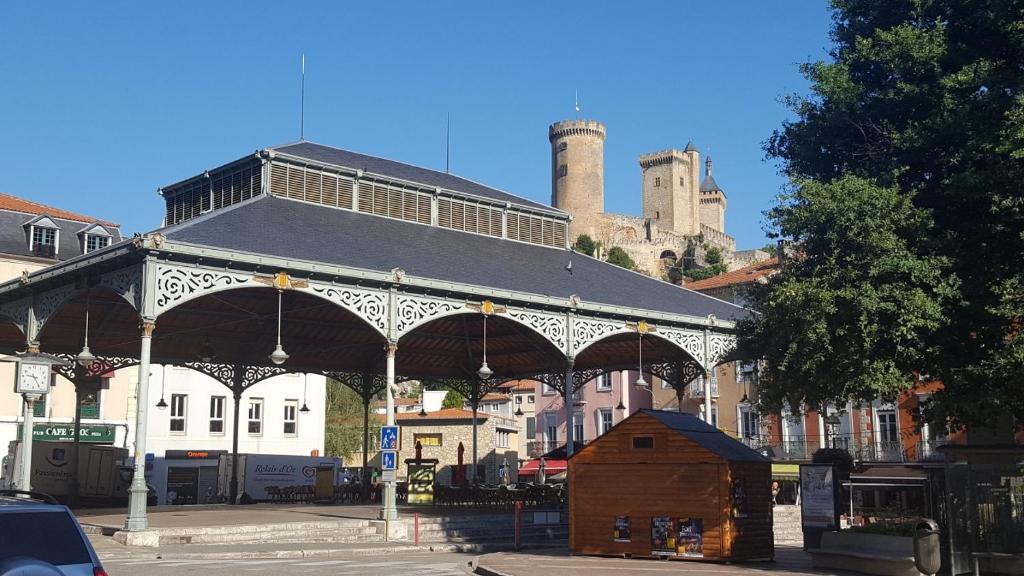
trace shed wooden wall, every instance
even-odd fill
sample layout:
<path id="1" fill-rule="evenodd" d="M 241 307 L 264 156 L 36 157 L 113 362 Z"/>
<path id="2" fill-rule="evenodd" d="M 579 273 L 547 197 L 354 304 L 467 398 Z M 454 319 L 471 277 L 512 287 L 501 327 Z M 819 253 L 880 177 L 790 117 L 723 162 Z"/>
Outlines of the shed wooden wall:
<path id="1" fill-rule="evenodd" d="M 771 463 L 734 462 L 730 464 L 730 493 L 732 479 L 740 479 L 743 483 L 746 499 L 746 518 L 736 517 L 732 513 L 729 531 L 730 554 L 733 559 L 750 558 L 748 559 L 774 557 L 773 512 L 771 490 Z"/>
<path id="2" fill-rule="evenodd" d="M 570 460 L 568 478 L 570 485 L 570 547 L 573 553 L 651 556 L 651 518 L 660 516 L 701 518 L 703 522 L 703 552 L 706 559 L 766 558 L 771 556 L 770 463 L 731 463 L 646 415 L 636 414 L 587 446 Z M 742 480 L 747 497 L 747 518 L 733 518 L 731 483 L 734 477 Z M 613 542 L 614 523 L 617 516 L 630 516 L 633 541 L 627 543 Z M 654 448 L 650 450 L 633 449 L 633 436 L 654 437 Z"/>

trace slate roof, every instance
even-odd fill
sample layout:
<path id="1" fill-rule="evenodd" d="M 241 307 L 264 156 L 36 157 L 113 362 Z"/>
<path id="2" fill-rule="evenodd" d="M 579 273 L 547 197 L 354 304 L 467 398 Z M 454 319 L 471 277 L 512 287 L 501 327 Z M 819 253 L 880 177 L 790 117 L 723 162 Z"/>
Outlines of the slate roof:
<path id="1" fill-rule="evenodd" d="M 566 300 L 575 293 L 585 302 L 704 317 L 711 313 L 721 320 L 736 320 L 749 314 L 746 309 L 570 251 L 414 223 L 347 210 L 330 208 L 271 196 L 262 196 L 161 230 L 166 239 L 248 253 L 324 263 L 386 273 L 400 267 L 410 276 L 535 294 Z M 571 273 L 565 269 L 571 259 Z"/>
<path id="2" fill-rule="evenodd" d="M 687 144 L 684 150 L 686 152 L 695 152 L 699 151 L 691 139 Z"/>
<path id="3" fill-rule="evenodd" d="M 640 409 L 639 412 L 656 419 L 670 429 L 729 461 L 770 462 L 768 458 L 714 427 L 701 420 L 694 415 L 685 413 L 646 409 Z"/>
<path id="4" fill-rule="evenodd" d="M 530 200 L 454 175 L 391 160 L 318 144 L 306 141 L 295 143 L 274 147 L 271 150 L 319 162 L 352 169 L 360 169 L 368 173 L 409 181 L 431 187 L 438 187 L 504 202 L 508 202 L 551 213 L 562 212 L 549 206 Z"/>
<path id="5" fill-rule="evenodd" d="M 110 245 L 121 241 L 120 232 L 116 224 L 101 222 L 89 217 L 47 206 L 5 194 L 0 194 L 0 253 L 20 257 L 34 257 L 29 248 L 27 232 L 25 224 L 41 215 L 45 215 L 59 227 L 57 259 L 63 261 L 82 254 L 81 240 L 78 233 L 96 223 L 111 235 Z"/>
<path id="6" fill-rule="evenodd" d="M 707 175 L 701 183 L 700 187 L 700 191 L 704 192 L 711 191 L 722 191 L 722 189 L 717 183 L 714 179 L 712 175 Z"/>

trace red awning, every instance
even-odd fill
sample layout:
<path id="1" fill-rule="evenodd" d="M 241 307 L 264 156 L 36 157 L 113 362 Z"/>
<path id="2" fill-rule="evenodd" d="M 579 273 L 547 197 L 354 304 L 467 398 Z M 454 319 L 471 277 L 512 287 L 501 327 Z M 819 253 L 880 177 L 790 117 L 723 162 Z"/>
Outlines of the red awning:
<path id="1" fill-rule="evenodd" d="M 550 476 L 561 473 L 566 472 L 567 468 L 567 460 L 545 459 L 545 474 Z M 534 459 L 525 463 L 518 471 L 519 476 L 527 476 L 532 477 L 537 475 L 540 459 Z"/>

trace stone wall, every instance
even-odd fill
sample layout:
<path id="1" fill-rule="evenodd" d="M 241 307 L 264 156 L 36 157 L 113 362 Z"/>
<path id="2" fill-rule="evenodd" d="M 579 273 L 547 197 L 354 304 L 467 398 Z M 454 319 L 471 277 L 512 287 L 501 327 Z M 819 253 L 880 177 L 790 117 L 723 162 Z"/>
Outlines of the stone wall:
<path id="1" fill-rule="evenodd" d="M 436 483 L 446 485 L 451 485 L 454 467 L 458 461 L 458 444 L 462 443 L 465 450 L 463 454 L 468 476 L 472 467 L 473 457 L 473 429 L 470 420 L 434 420 L 426 419 L 400 421 L 400 444 L 398 477 L 408 478 L 408 468 L 404 461 L 415 457 L 415 434 L 441 434 L 442 446 L 423 446 L 422 458 L 438 458 Z M 507 459 L 510 467 L 510 478 L 514 478 L 518 467 L 518 434 L 513 428 L 510 432 L 508 447 L 496 447 L 496 435 L 498 418 L 488 417 L 478 419 L 478 463 L 484 470 L 483 482 L 498 483 L 497 470 L 503 459 Z"/>
<path id="2" fill-rule="evenodd" d="M 604 210 L 604 189 L 603 168 L 605 128 L 600 122 L 585 120 L 569 120 L 552 124 L 549 128 L 549 139 L 551 146 L 552 205 L 573 215 L 569 228 L 570 238 L 574 239 L 581 234 L 594 235 L 601 215 Z"/>

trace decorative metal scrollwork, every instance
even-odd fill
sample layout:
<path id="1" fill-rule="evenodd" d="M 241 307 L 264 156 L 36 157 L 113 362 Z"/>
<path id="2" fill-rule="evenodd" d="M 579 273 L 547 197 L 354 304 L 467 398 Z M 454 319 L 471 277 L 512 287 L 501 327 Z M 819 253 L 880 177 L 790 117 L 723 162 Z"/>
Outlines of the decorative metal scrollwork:
<path id="1" fill-rule="evenodd" d="M 709 345 L 707 362 L 707 366 L 710 368 L 720 363 L 727 353 L 731 351 L 735 346 L 737 340 L 735 335 L 718 333 L 720 334 L 711 334 L 709 338 Z"/>
<path id="2" fill-rule="evenodd" d="M 621 322 L 616 322 L 608 320 L 599 320 L 577 317 L 573 318 L 573 338 L 574 352 L 577 353 L 593 343 L 607 336 L 626 330 L 625 324 Z"/>
<path id="3" fill-rule="evenodd" d="M 97 285 L 109 288 L 118 294 L 128 302 L 137 310 L 141 310 L 142 286 L 142 266 L 138 265 L 117 270 L 100 276 Z"/>
<path id="4" fill-rule="evenodd" d="M 185 367 L 211 377 L 228 388 L 232 387 L 234 383 L 235 371 L 234 365 L 230 364 L 214 363 L 194 361 L 184 363 Z"/>
<path id="5" fill-rule="evenodd" d="M 138 365 L 138 359 L 131 357 L 109 356 L 98 356 L 86 366 L 84 375 L 88 377 L 101 376 L 121 369 Z M 80 367 L 75 356 L 67 353 L 54 354 L 65 361 L 66 365 L 54 365 L 54 372 L 72 381 L 79 373 Z"/>
<path id="6" fill-rule="evenodd" d="M 156 276 L 156 296 L 155 301 L 157 314 L 167 311 L 177 305 L 205 294 L 227 289 L 245 284 L 252 281 L 252 276 L 222 271 L 217 271 L 195 268 L 189 268 L 160 264 L 157 269 Z"/>
<path id="7" fill-rule="evenodd" d="M 16 324 L 24 334 L 27 330 L 29 311 L 32 307 L 32 300 L 30 295 L 25 297 L 0 306 L 0 314 L 9 318 Z"/>
<path id="8" fill-rule="evenodd" d="M 285 368 L 276 366 L 246 366 L 242 380 L 242 384 L 243 388 L 248 388 L 262 381 L 272 377 L 293 372 Z"/>
<path id="9" fill-rule="evenodd" d="M 651 373 L 667 383 L 674 389 L 679 390 L 684 388 L 695 379 L 704 373 L 703 365 L 693 360 L 685 362 L 669 362 L 652 364 L 644 367 Z"/>
<path id="10" fill-rule="evenodd" d="M 349 310 L 372 325 L 383 335 L 387 335 L 387 321 L 388 315 L 387 296 L 385 292 L 360 289 L 342 286 L 324 285 L 311 283 L 310 287 L 306 291 L 310 291 Z"/>
<path id="11" fill-rule="evenodd" d="M 616 371 L 605 368 L 589 368 L 591 369 L 578 370 L 574 370 L 573 375 L 573 388 L 572 393 L 575 393 L 583 388 L 585 384 L 596 379 L 603 374 Z"/>
<path id="12" fill-rule="evenodd" d="M 541 334 L 561 351 L 565 352 L 567 348 L 567 321 L 565 316 L 555 314 L 532 311 L 509 309 L 506 315 L 531 328 Z"/>
<path id="13" fill-rule="evenodd" d="M 55 312 L 63 306 L 65 302 L 73 296 L 79 290 L 73 285 L 66 285 L 37 295 L 34 302 L 33 306 L 38 327 L 41 332 L 47 321 Z"/>
<path id="14" fill-rule="evenodd" d="M 402 335 L 418 325 L 432 318 L 452 314 L 464 309 L 465 303 L 429 298 L 424 298 L 407 295 L 399 295 L 397 299 L 397 316 L 396 327 L 398 335 Z"/>
<path id="15" fill-rule="evenodd" d="M 703 333 L 699 331 L 665 327 L 659 329 L 659 334 L 689 354 L 696 361 L 703 363 L 705 359 L 704 350 Z"/>

